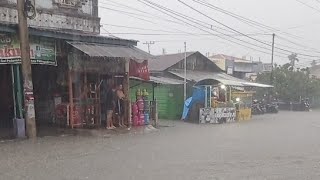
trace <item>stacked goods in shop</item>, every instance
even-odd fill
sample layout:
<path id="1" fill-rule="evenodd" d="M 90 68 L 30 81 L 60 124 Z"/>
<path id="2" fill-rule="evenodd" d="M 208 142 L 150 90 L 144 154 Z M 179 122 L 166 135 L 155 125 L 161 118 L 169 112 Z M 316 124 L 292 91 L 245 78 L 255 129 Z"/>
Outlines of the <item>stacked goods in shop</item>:
<path id="1" fill-rule="evenodd" d="M 139 119 L 138 114 L 139 110 L 138 112 L 138 107 L 136 103 L 132 103 L 132 121 L 134 126 L 137 126 L 138 124 Z"/>
<path id="2" fill-rule="evenodd" d="M 149 94 L 146 89 L 142 90 L 138 89 L 136 95 L 136 102 L 132 104 L 132 117 L 133 125 L 136 126 L 146 125 L 149 124 L 150 120 L 150 114 L 149 116 L 150 111 L 149 108 L 149 103 L 148 98 Z"/>
<path id="3" fill-rule="evenodd" d="M 144 107 L 144 121 L 145 125 L 148 125 L 150 121 L 150 120 L 149 116 L 150 118 L 149 112 L 150 114 L 150 108 L 148 98 L 149 94 L 146 90 L 145 88 L 143 92 L 142 95 L 143 93 Z"/>

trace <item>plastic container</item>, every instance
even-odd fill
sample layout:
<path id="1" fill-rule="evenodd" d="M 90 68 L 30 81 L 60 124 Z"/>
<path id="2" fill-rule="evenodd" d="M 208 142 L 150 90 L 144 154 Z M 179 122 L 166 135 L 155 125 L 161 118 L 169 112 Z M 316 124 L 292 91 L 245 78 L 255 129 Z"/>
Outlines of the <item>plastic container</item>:
<path id="1" fill-rule="evenodd" d="M 145 125 L 149 125 L 150 123 L 150 117 L 149 113 L 145 113 L 147 114 L 144 114 L 144 123 Z"/>
<path id="2" fill-rule="evenodd" d="M 138 126 L 139 124 L 139 118 L 136 114 L 136 116 L 133 116 L 133 124 L 134 126 Z"/>
<path id="3" fill-rule="evenodd" d="M 133 103 L 132 106 L 132 113 L 133 115 L 137 115 L 138 113 L 138 105 L 135 103 Z"/>
<path id="4" fill-rule="evenodd" d="M 148 111 L 149 112 L 150 107 L 149 102 L 150 101 L 144 101 L 144 111 Z"/>
<path id="5" fill-rule="evenodd" d="M 138 99 L 137 102 L 138 110 L 140 111 L 144 111 L 144 101 L 142 99 Z"/>
<path id="6" fill-rule="evenodd" d="M 139 125 L 144 125 L 144 118 L 145 118 L 144 114 L 140 114 L 139 117 Z"/>

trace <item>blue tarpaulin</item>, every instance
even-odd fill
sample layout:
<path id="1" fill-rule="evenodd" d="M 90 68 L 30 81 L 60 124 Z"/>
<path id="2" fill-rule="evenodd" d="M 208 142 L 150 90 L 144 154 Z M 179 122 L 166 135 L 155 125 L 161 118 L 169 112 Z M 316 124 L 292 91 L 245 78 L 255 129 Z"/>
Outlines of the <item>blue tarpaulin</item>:
<path id="1" fill-rule="evenodd" d="M 189 98 L 185 101 L 184 106 L 183 112 L 182 115 L 182 120 L 187 120 L 188 114 L 189 114 L 189 110 L 192 108 L 193 104 L 200 102 L 203 102 L 204 104 L 205 98 L 205 91 L 203 87 L 195 87 L 193 91 L 192 97 Z"/>

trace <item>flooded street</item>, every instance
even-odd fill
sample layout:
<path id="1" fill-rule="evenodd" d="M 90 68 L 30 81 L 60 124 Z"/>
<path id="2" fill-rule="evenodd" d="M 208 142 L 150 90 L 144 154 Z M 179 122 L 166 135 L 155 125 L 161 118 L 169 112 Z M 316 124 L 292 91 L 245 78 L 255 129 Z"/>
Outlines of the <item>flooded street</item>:
<path id="1" fill-rule="evenodd" d="M 320 179 L 320 140 L 320 127 L 319 112 L 283 112 L 273 115 L 255 116 L 253 120 L 249 122 L 219 125 L 200 125 L 178 122 L 165 122 L 171 126 L 161 128 L 160 132 L 147 134 L 134 134 L 117 135 L 110 137 L 84 137 L 77 136 L 40 138 L 35 144 L 29 141 L 13 142 L 5 142 L 0 144 L 0 173 L 1 179 L 45 180 L 83 180 L 87 179 L 100 180 L 112 179 L 131 180 L 154 180 L 175 179 L 179 180 L 226 179 L 250 179 L 254 180 L 265 179 Z"/>

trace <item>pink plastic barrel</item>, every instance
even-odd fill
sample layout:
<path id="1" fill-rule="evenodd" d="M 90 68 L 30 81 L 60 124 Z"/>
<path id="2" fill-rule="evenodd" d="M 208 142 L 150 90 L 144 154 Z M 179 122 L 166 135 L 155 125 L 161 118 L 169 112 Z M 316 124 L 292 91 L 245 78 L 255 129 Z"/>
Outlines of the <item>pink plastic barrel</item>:
<path id="1" fill-rule="evenodd" d="M 144 119 L 145 117 L 143 113 L 142 112 L 139 116 L 139 125 L 144 125 Z"/>
<path id="2" fill-rule="evenodd" d="M 138 101 L 137 99 L 137 103 L 138 109 L 139 111 L 143 111 L 144 109 L 144 103 L 143 99 L 139 99 Z"/>
<path id="3" fill-rule="evenodd" d="M 132 106 L 132 113 L 133 115 L 137 115 L 138 113 L 138 105 L 135 103 L 133 103 Z"/>
<path id="4" fill-rule="evenodd" d="M 134 117 L 133 115 L 133 124 L 134 126 L 138 126 L 139 124 L 139 118 L 136 114 Z"/>

